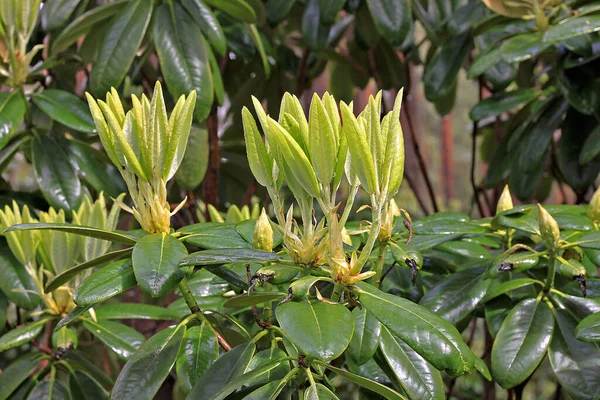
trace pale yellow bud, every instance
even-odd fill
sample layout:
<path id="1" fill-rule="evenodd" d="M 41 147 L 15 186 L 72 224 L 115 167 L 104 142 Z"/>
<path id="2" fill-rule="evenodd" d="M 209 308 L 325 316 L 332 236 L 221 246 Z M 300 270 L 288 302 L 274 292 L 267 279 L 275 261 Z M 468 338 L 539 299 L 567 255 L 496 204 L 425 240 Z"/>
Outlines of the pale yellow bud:
<path id="1" fill-rule="evenodd" d="M 553 250 L 557 247 L 560 235 L 560 230 L 558 225 L 554 218 L 538 203 L 538 222 L 542 238 L 548 248 Z"/>
<path id="2" fill-rule="evenodd" d="M 508 185 L 505 185 L 505 186 L 499 199 L 497 205 L 496 211 L 496 215 L 504 211 L 510 210 L 514 207 L 510 191 Z"/>
<path id="3" fill-rule="evenodd" d="M 591 199 L 588 210 L 588 217 L 596 223 L 600 222 L 600 188 L 594 192 L 594 193 Z"/>
<path id="4" fill-rule="evenodd" d="M 271 226 L 270 220 L 266 213 L 264 207 L 256 223 L 253 236 L 253 246 L 257 249 L 268 251 L 272 251 L 273 248 L 274 238 L 273 230 Z"/>

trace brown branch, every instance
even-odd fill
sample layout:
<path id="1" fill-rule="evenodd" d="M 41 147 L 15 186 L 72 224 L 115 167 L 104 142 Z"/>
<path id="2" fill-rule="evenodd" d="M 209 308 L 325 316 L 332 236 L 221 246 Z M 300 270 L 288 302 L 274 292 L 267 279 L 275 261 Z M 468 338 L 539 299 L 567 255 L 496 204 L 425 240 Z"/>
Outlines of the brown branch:
<path id="1" fill-rule="evenodd" d="M 479 195 L 480 189 L 477 185 L 475 179 L 476 153 L 476 138 L 478 129 L 477 125 L 478 121 L 474 121 L 473 124 L 472 135 L 471 158 L 470 179 L 476 204 L 481 217 L 484 218 L 485 216 L 483 208 Z"/>

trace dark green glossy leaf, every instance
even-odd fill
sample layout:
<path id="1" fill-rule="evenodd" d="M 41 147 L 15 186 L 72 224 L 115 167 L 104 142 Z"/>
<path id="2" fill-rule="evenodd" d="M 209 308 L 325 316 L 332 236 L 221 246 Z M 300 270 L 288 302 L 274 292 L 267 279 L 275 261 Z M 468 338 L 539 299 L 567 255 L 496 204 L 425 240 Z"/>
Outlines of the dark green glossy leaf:
<path id="1" fill-rule="evenodd" d="M 295 2 L 295 0 L 267 0 L 266 5 L 267 16 L 267 20 L 270 25 L 276 25 L 283 21 L 289 13 Z"/>
<path id="2" fill-rule="evenodd" d="M 64 385 L 63 383 L 57 380 L 52 379 L 50 380 L 44 380 L 37 384 L 29 394 L 26 400 L 71 400 L 71 395 L 68 389 Z"/>
<path id="3" fill-rule="evenodd" d="M 374 62 L 378 72 L 382 89 L 393 89 L 405 86 L 407 81 L 407 67 L 398 56 L 397 50 L 385 41 L 379 41 L 373 51 Z"/>
<path id="4" fill-rule="evenodd" d="M 90 361 L 85 354 L 75 349 L 71 349 L 70 351 L 65 354 L 64 358 L 69 361 L 70 364 L 74 366 L 78 369 L 86 372 L 93 376 L 102 386 L 108 387 L 112 387 L 114 383 L 112 379 L 105 374 L 103 370 Z"/>
<path id="5" fill-rule="evenodd" d="M 136 239 L 134 237 L 126 235 L 113 231 L 107 231 L 88 226 L 57 223 L 34 223 L 30 224 L 22 224 L 14 225 L 6 229 L 5 232 L 21 230 L 42 230 L 46 229 L 51 230 L 55 230 L 104 240 L 132 245 L 136 243 Z"/>
<path id="6" fill-rule="evenodd" d="M 213 102 L 214 92 L 205 40 L 198 25 L 179 3 L 174 3 L 171 8 L 168 4 L 161 5 L 155 13 L 154 30 L 154 37 L 162 72 L 169 91 L 173 97 L 177 98 L 182 95 L 186 95 L 195 90 L 197 94 L 195 113 L 195 122 L 202 122 L 208 115 Z"/>
<path id="7" fill-rule="evenodd" d="M 320 0 L 308 0 L 304 12 L 302 19 L 302 37 L 304 42 L 309 49 L 316 51 L 325 49 L 327 46 L 328 38 L 330 31 L 330 26 L 323 24 L 320 17 Z"/>
<path id="8" fill-rule="evenodd" d="M 351 312 L 341 304 L 329 304 L 318 301 L 314 302 L 302 301 L 300 302 L 288 302 L 277 307 L 276 313 L 277 321 L 290 341 L 296 345 L 301 353 L 309 357 L 328 361 L 338 357 L 348 346 L 352 337 L 354 325 Z"/>
<path id="9" fill-rule="evenodd" d="M 92 64 L 91 79 L 91 89 L 98 96 L 102 96 L 113 87 L 118 87 L 124 78 L 132 63 L 141 44 L 152 15 L 153 1 L 136 0 L 128 3 L 110 22 L 107 32 Z"/>
<path id="10" fill-rule="evenodd" d="M 90 31 L 93 26 L 110 18 L 122 9 L 129 0 L 118 0 L 113 2 L 95 7 L 75 19 L 53 40 L 51 48 L 52 54 L 54 54 L 64 50 L 74 43 L 83 35 Z"/>
<path id="11" fill-rule="evenodd" d="M 208 138 L 208 130 L 193 125 L 191 129 L 186 150 L 180 166 L 175 175 L 176 180 L 182 189 L 189 190 L 194 190 L 200 185 L 206 173 L 208 166 L 209 149 Z"/>
<path id="12" fill-rule="evenodd" d="M 465 62 L 472 46 L 472 39 L 470 33 L 466 33 L 458 37 L 449 39 L 438 47 L 435 51 L 431 59 L 426 65 L 423 79 L 425 83 L 424 85 L 425 95 L 428 100 L 432 102 L 446 97 L 454 86 L 457 79 L 457 74 Z"/>
<path id="13" fill-rule="evenodd" d="M 277 254 L 261 250 L 239 249 L 222 249 L 218 250 L 206 250 L 193 253 L 181 259 L 180 266 L 201 265 L 220 265 L 230 263 L 263 263 L 280 261 L 282 258 Z"/>
<path id="14" fill-rule="evenodd" d="M 142 344 L 145 340 L 144 336 L 132 328 L 117 322 L 99 319 L 96 321 L 89 319 L 83 320 L 83 326 L 97 338 L 113 351 L 123 360 L 129 359 Z"/>
<path id="15" fill-rule="evenodd" d="M 239 308 L 248 307 L 252 305 L 260 304 L 274 301 L 281 300 L 286 296 L 286 293 L 274 292 L 253 292 L 251 293 L 243 294 L 232 297 L 226 300 L 223 307 L 232 308 Z"/>
<path id="16" fill-rule="evenodd" d="M 91 133 L 95 131 L 95 125 L 87 105 L 84 101 L 72 93 L 56 89 L 47 89 L 32 96 L 33 102 L 44 112 L 54 120 L 68 127 L 80 132 Z"/>
<path id="17" fill-rule="evenodd" d="M 372 358 L 379 344 L 381 331 L 381 324 L 375 317 L 364 308 L 355 307 L 352 312 L 354 323 L 354 331 L 347 353 L 358 366 L 363 365 Z"/>
<path id="18" fill-rule="evenodd" d="M 41 360 L 46 358 L 43 354 L 36 352 L 32 352 L 21 356 L 15 361 L 5 368 L 0 375 L 0 400 L 6 400 L 28 377 L 39 365 Z"/>
<path id="19" fill-rule="evenodd" d="M 476 357 L 465 343 L 456 328 L 440 317 L 427 309 L 408 300 L 385 293 L 368 284 L 362 282 L 357 284 L 359 300 L 363 306 L 394 334 L 406 343 L 435 367 L 440 370 L 446 370 L 449 374 L 456 375 L 467 373 L 473 368 Z M 423 335 L 424 330 L 429 334 Z"/>
<path id="20" fill-rule="evenodd" d="M 241 235 L 243 239 L 249 243 L 252 243 L 253 241 L 254 230 L 256 225 L 256 219 L 250 219 L 237 223 L 236 228 L 237 232 Z M 274 248 L 281 244 L 282 240 L 281 235 L 274 231 L 273 246 Z"/>
<path id="21" fill-rule="evenodd" d="M 543 51 L 551 45 L 542 41 L 542 34 L 536 32 L 532 32 L 511 37 L 503 42 L 500 48 L 500 53 L 503 60 L 509 63 L 515 63 L 524 61 L 530 59 Z"/>
<path id="22" fill-rule="evenodd" d="M 304 393 L 304 400 L 339 400 L 339 398 L 325 386 L 319 383 L 314 384 L 316 385 L 311 385 Z"/>
<path id="23" fill-rule="evenodd" d="M 208 249 L 229 249 L 244 248 L 249 249 L 253 246 L 244 240 L 237 231 L 234 224 L 224 223 L 202 223 L 188 226 L 181 229 L 177 232 L 188 234 L 183 240 L 191 244 Z"/>
<path id="24" fill-rule="evenodd" d="M 600 341 L 600 312 L 592 314 L 580 321 L 575 330 L 574 333 L 577 339 L 582 341 L 589 342 L 596 342 Z"/>
<path id="25" fill-rule="evenodd" d="M 485 296 L 484 301 L 488 301 L 502 295 L 521 288 L 535 284 L 541 282 L 534 279 L 528 278 L 519 278 L 517 279 L 513 279 L 496 285 L 490 286 Z"/>
<path id="26" fill-rule="evenodd" d="M 23 265 L 18 262 L 5 244 L 0 247 L 0 288 L 7 298 L 18 306 L 30 310 L 34 309 L 41 302 L 41 298 L 37 293 L 37 289 L 34 281 Z"/>
<path id="27" fill-rule="evenodd" d="M 420 305 L 436 313 L 441 317 L 453 324 L 457 324 L 470 314 L 477 306 L 484 297 L 490 282 L 491 281 L 483 279 L 483 274 L 486 268 L 480 267 L 468 268 L 459 271 L 442 280 L 441 283 L 429 290 L 419 302 Z"/>
<path id="28" fill-rule="evenodd" d="M 248 386 L 262 385 L 272 381 L 277 381 L 284 378 L 286 374 L 290 371 L 290 365 L 289 360 L 282 361 L 287 357 L 286 352 L 277 347 L 270 347 L 270 348 L 258 351 L 248 366 L 247 371 L 252 371 L 260 368 L 277 360 L 283 360 L 272 369 L 249 382 Z"/>
<path id="29" fill-rule="evenodd" d="M 122 303 L 103 304 L 94 307 L 95 316 L 99 319 L 137 319 L 160 320 L 178 320 L 178 315 L 169 309 L 159 306 L 149 304 L 129 303 Z"/>
<path id="30" fill-rule="evenodd" d="M 299 300 L 306 297 L 309 297 L 310 293 L 310 289 L 319 281 L 325 281 L 329 282 L 334 283 L 332 279 L 328 277 L 309 275 L 300 278 L 294 281 L 289 287 L 289 291 L 293 294 L 294 298 Z"/>
<path id="31" fill-rule="evenodd" d="M 244 289 L 248 288 L 247 278 L 243 278 L 235 272 L 230 269 L 231 265 L 213 265 L 204 267 L 206 270 L 222 279 L 227 282 L 238 288 Z"/>
<path id="32" fill-rule="evenodd" d="M 486 229 L 482 227 L 462 221 L 444 220 L 429 220 L 427 221 L 418 221 L 413 224 L 413 230 L 416 235 L 428 234 L 442 235 L 476 233 L 485 233 Z"/>
<path id="33" fill-rule="evenodd" d="M 54 139 L 45 135 L 43 136 L 36 136 L 32 141 L 32 160 L 35 172 L 36 179 L 44 197 L 52 207 L 69 211 L 75 210 L 80 204 L 83 198 L 83 189 L 75 170 L 69 162 L 67 154 Z"/>
<path id="34" fill-rule="evenodd" d="M 20 346 L 29 342 L 39 335 L 44 327 L 48 320 L 44 319 L 32 322 L 9 331 L 0 337 L 0 352 L 3 352 L 9 349 Z"/>
<path id="35" fill-rule="evenodd" d="M 523 104 L 530 102 L 540 95 L 539 89 L 534 88 L 528 88 L 524 89 L 519 89 L 512 91 L 497 93 L 481 101 L 472 108 L 469 115 L 471 120 L 476 121 L 487 118 L 497 116 L 505 112 L 507 112 Z"/>
<path id="36" fill-rule="evenodd" d="M 453 36 L 457 36 L 468 31 L 475 25 L 481 21 L 486 15 L 486 8 L 483 2 L 467 3 L 456 10 L 452 15 L 448 23 L 448 29 Z"/>
<path id="37" fill-rule="evenodd" d="M 187 394 L 208 369 L 219 357 L 219 347 L 217 337 L 213 329 L 207 323 L 203 323 L 199 326 L 194 326 L 188 329 L 185 334 L 182 347 L 176 361 L 176 367 L 178 383 Z"/>
<path id="38" fill-rule="evenodd" d="M 421 252 L 429 250 L 438 245 L 446 242 L 452 240 L 456 239 L 460 237 L 460 235 L 448 234 L 429 234 L 425 235 L 421 234 L 413 237 L 410 246 L 416 250 Z"/>
<path id="39" fill-rule="evenodd" d="M 547 30 L 543 36 L 543 42 L 553 43 L 600 30 L 600 15 L 586 15 L 580 17 L 571 19 L 563 23 L 559 24 L 553 25 Z"/>
<path id="40" fill-rule="evenodd" d="M 72 140 L 68 140 L 68 152 L 70 161 L 76 171 L 83 181 L 93 188 L 98 192 L 104 192 L 104 194 L 115 198 L 120 194 L 120 190 L 115 182 L 115 179 L 110 176 L 105 167 L 94 155 L 95 149 L 88 145 Z"/>
<path id="41" fill-rule="evenodd" d="M 544 356 L 552 338 L 554 327 L 554 321 L 551 310 L 545 302 L 534 299 L 528 299 L 522 301 L 511 311 L 502 324 L 497 334 L 492 350 L 491 362 L 494 379 L 504 388 L 512 388 L 526 380 L 535 370 Z"/>
<path id="42" fill-rule="evenodd" d="M 377 30 L 382 37 L 393 46 L 398 46 L 402 45 L 411 28 L 411 2 L 400 0 L 367 0 L 367 4 Z"/>
<path id="43" fill-rule="evenodd" d="M 181 3 L 199 26 L 202 32 L 212 47 L 222 56 L 225 54 L 227 44 L 225 36 L 222 28 L 216 17 L 207 5 L 201 0 L 185 0 Z"/>
<path id="44" fill-rule="evenodd" d="M 577 340 L 573 333 L 576 327 L 577 323 L 567 310 L 557 309 L 555 312 L 556 328 L 548 350 L 548 357 L 553 370 L 564 390 L 575 400 L 593 399 L 600 397 L 600 382 L 598 378 L 600 374 L 600 350 L 596 343 L 587 343 Z"/>
<path id="45" fill-rule="evenodd" d="M 61 329 L 77 319 L 81 316 L 85 314 L 91 307 L 92 309 L 93 304 L 85 306 L 77 306 L 61 319 L 58 322 L 54 329 L 56 331 Z"/>
<path id="46" fill-rule="evenodd" d="M 116 259 L 129 256 L 134 248 L 125 248 L 127 249 L 118 250 L 111 252 L 105 254 L 92 260 L 82 263 L 63 272 L 57 275 L 49 281 L 44 290 L 45 293 L 49 293 L 66 283 L 83 271 Z"/>
<path id="47" fill-rule="evenodd" d="M 82 282 L 78 287 L 74 295 L 74 302 L 80 306 L 86 306 L 95 304 L 115 296 L 136 285 L 137 284 L 132 266 L 131 259 L 128 259 L 115 262 L 96 271 Z"/>
<path id="48" fill-rule="evenodd" d="M 119 374 L 112 391 L 111 399 L 115 400 L 128 399 L 152 399 L 168 375 L 176 361 L 185 333 L 185 328 L 180 326 L 164 329 L 146 341 L 127 362 Z"/>
<path id="49" fill-rule="evenodd" d="M 254 354 L 256 347 L 253 343 L 248 343 L 237 346 L 222 356 L 214 363 L 208 369 L 197 382 L 188 395 L 188 399 L 211 399 L 216 394 L 228 383 L 245 372 Z"/>
<path id="50" fill-rule="evenodd" d="M 600 124 L 589 133 L 589 134 L 585 140 L 581 152 L 579 156 L 579 163 L 582 165 L 586 164 L 594 159 L 600 152 Z"/>
<path id="51" fill-rule="evenodd" d="M 11 93 L 5 92 L 0 93 L 0 151 L 8 143 L 16 129 L 22 121 L 28 108 L 28 104 L 21 90 L 13 90 Z"/>
<path id="52" fill-rule="evenodd" d="M 381 335 L 381 342 L 380 346 L 382 354 L 404 392 L 412 399 L 445 399 L 444 384 L 440 372 L 434 368 L 424 359 L 407 345 L 389 332 L 387 328 L 383 328 Z"/>
<path id="53" fill-rule="evenodd" d="M 146 235 L 139 240 L 134 247 L 132 255 L 133 268 L 137 282 L 142 289 L 153 297 L 161 297 L 165 295 L 175 288 L 184 277 L 185 272 L 179 265 L 181 259 L 187 255 L 187 249 L 181 242 L 171 235 L 163 233 Z"/>
<path id="54" fill-rule="evenodd" d="M 70 377 L 69 381 L 71 393 L 74 399 L 81 400 L 109 400 L 109 394 L 96 379 L 84 371 L 76 370 Z"/>
<path id="55" fill-rule="evenodd" d="M 242 0 L 204 0 L 206 4 L 222 11 L 226 13 L 236 19 L 242 21 L 249 23 L 256 23 L 257 19 L 256 14 L 254 10 L 246 1 Z"/>
<path id="56" fill-rule="evenodd" d="M 468 71 L 467 76 L 470 80 L 478 76 L 483 74 L 495 66 L 500 62 L 502 62 L 502 53 L 499 47 L 492 50 L 481 51 L 475 58 Z"/>
<path id="57" fill-rule="evenodd" d="M 441 244 L 434 249 L 458 256 L 476 259 L 484 259 L 489 257 L 489 253 L 487 249 L 481 245 L 476 243 L 465 241 L 459 240 L 454 241 L 449 241 Z"/>
<path id="58" fill-rule="evenodd" d="M 511 299 L 506 295 L 501 295 L 485 303 L 485 318 L 489 333 L 494 338 L 495 338 L 504 320 L 513 307 Z"/>

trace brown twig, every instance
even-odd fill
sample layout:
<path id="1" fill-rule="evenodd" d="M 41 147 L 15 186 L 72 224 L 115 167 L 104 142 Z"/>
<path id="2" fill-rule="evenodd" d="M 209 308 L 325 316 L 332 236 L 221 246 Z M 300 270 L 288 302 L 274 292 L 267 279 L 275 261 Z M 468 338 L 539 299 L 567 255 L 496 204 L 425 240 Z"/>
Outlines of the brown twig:
<path id="1" fill-rule="evenodd" d="M 472 134 L 471 159 L 470 178 L 474 196 L 475 202 L 481 217 L 484 218 L 485 216 L 483 208 L 479 195 L 480 189 L 477 185 L 475 179 L 476 153 L 476 139 L 478 127 L 477 125 L 478 121 L 474 121 L 473 124 Z"/>
<path id="2" fill-rule="evenodd" d="M 242 206 L 247 205 L 249 205 L 257 187 L 257 183 L 256 179 L 253 179 L 251 183 L 248 187 L 243 199 Z"/>

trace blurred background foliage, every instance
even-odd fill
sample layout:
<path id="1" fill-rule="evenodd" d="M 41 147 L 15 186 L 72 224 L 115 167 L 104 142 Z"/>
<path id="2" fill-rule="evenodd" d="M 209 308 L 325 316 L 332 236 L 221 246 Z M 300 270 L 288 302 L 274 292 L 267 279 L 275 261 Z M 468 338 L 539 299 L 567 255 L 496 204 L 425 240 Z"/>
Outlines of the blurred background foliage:
<path id="1" fill-rule="evenodd" d="M 462 211 L 481 217 L 492 216 L 505 183 L 520 202 L 584 203 L 590 199 L 600 167 L 600 1 L 518 0 L 180 0 L 0 0 L 0 207 L 14 199 L 45 211 L 50 206 L 71 211 L 78 208 L 86 193 L 116 196 L 126 188 L 101 148 L 83 95 L 87 91 L 100 98 L 114 86 L 124 99 L 133 93 L 150 95 L 156 79 L 165 82 L 169 109 L 180 95 L 196 89 L 198 98 L 188 151 L 168 197 L 175 205 L 187 196 L 189 201 L 173 223 L 174 227 L 218 217 L 216 210 L 224 210 L 265 201 L 267 196 L 254 180 L 247 164 L 241 120 L 241 107 L 250 105 L 252 95 L 261 100 L 272 116 L 277 114 L 283 92 L 293 92 L 307 106 L 313 93 L 331 92 L 338 100 L 354 101 L 356 109 L 362 109 L 371 95 L 384 88 L 384 105 L 388 111 L 398 89 L 405 87 L 401 119 L 406 143 L 406 182 L 397 198 L 399 204 L 418 217 L 442 210 Z M 528 385 L 531 398 L 550 398 L 554 385 L 544 380 L 544 368 L 538 370 L 540 385 Z M 456 383 L 462 398 L 480 398 L 481 388 L 469 386 L 468 377 Z"/>

